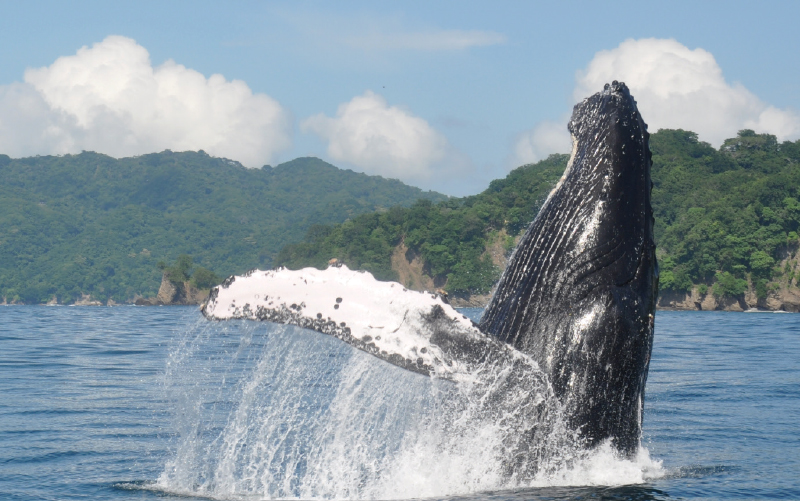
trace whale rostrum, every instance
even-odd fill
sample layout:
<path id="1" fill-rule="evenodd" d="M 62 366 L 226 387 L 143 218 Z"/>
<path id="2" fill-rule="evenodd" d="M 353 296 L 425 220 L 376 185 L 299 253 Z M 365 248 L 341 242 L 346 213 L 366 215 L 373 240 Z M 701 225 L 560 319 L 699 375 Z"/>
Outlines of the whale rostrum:
<path id="1" fill-rule="evenodd" d="M 253 271 L 241 277 L 231 277 L 212 291 L 201 312 L 212 320 L 241 318 L 295 325 L 331 335 L 361 350 L 410 371 L 456 382 L 473 381 L 489 367 L 513 366 L 518 377 L 543 379 L 530 386 L 551 393 L 561 404 L 568 425 L 587 447 L 609 441 L 622 456 L 632 457 L 640 441 L 644 393 L 653 339 L 653 326 L 658 283 L 651 202 L 649 134 L 627 86 L 616 81 L 575 106 L 569 127 L 574 141 L 568 166 L 514 251 L 479 324 L 473 323 L 434 293 L 407 290 L 399 283 L 377 281 L 368 273 L 337 266 L 321 269 Z M 529 412 L 541 412 L 539 401 L 533 397 L 519 401 Z M 534 441 L 540 436 L 535 430 L 527 434 Z"/>

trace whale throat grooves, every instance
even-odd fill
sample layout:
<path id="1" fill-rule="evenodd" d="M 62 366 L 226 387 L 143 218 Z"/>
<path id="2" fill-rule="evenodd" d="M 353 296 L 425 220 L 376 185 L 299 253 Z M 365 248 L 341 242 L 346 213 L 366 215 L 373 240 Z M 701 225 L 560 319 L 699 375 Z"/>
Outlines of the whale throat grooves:
<path id="1" fill-rule="evenodd" d="M 479 329 L 533 357 L 550 379 L 553 388 L 566 407 L 571 424 L 592 445 L 610 438 L 617 449 L 628 456 L 635 452 L 640 438 L 642 405 L 653 338 L 653 323 L 658 284 L 651 201 L 651 157 L 647 128 L 625 83 L 615 82 L 575 106 L 569 127 L 575 145 L 567 170 L 519 242 L 481 320 Z"/>

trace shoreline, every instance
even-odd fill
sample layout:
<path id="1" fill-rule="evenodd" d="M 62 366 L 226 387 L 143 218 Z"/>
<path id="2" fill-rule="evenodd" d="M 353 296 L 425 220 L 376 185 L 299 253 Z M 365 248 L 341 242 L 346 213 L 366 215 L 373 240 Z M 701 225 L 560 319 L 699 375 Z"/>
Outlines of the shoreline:
<path id="1" fill-rule="evenodd" d="M 145 304 L 141 303 L 120 303 L 112 302 L 105 304 L 98 301 L 94 301 L 90 303 L 75 303 L 71 304 L 49 303 L 25 304 L 27 303 L 0 303 L 0 306 L 12 307 L 17 306 L 52 307 L 91 307 L 95 308 L 112 307 L 143 307 L 147 308 L 154 307 L 200 307 L 203 303 L 149 303 Z M 682 307 L 657 306 L 656 311 L 677 311 L 700 312 L 720 312 L 743 313 L 800 313 L 797 311 L 790 311 L 783 309 L 754 308 L 744 309 L 731 309 L 727 308 L 709 309 Z M 456 304 L 450 304 L 455 308 L 485 308 L 487 304 L 474 304 L 460 301 L 456 301 Z"/>

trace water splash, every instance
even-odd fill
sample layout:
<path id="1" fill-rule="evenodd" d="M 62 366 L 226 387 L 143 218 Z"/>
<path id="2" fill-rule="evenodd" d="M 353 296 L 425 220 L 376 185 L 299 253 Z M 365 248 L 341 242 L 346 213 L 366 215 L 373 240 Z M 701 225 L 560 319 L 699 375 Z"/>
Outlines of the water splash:
<path id="1" fill-rule="evenodd" d="M 188 331 L 172 350 L 165 380 L 166 395 L 175 405 L 175 451 L 156 484 L 158 490 L 223 499 L 267 498 L 272 499 L 400 499 L 449 496 L 528 487 L 576 485 L 615 485 L 640 483 L 661 474 L 661 464 L 651 461 L 644 448 L 633 462 L 617 459 L 608 445 L 587 453 L 564 425 L 559 406 L 540 371 L 519 361 L 507 367 L 482 367 L 473 380 L 459 385 L 418 375 L 390 365 L 328 337 L 292 327 L 250 322 L 200 323 Z"/>

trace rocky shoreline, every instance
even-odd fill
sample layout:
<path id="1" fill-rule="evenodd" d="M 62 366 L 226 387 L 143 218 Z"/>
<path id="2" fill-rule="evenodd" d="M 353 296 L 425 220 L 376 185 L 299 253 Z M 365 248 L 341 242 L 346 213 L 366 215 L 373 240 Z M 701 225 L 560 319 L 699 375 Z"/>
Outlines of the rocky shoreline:
<path id="1" fill-rule="evenodd" d="M 779 311 L 795 313 L 800 312 L 800 295 L 787 291 L 782 294 L 777 292 L 770 292 L 765 300 L 758 300 L 753 292 L 739 298 L 723 297 L 719 298 L 710 293 L 702 295 L 695 289 L 690 293 L 681 294 L 667 291 L 659 295 L 657 306 L 657 310 L 666 311 L 713 311 L 752 312 L 756 311 L 773 312 Z M 482 308 L 488 304 L 489 296 L 474 296 L 465 298 L 458 297 L 449 299 L 450 304 L 459 308 L 471 307 Z"/>
<path id="2" fill-rule="evenodd" d="M 791 291 L 787 286 L 780 289 L 768 291 L 766 298 L 758 298 L 752 289 L 741 296 L 736 298 L 724 297 L 718 298 L 710 292 L 701 295 L 695 287 L 690 293 L 676 293 L 667 290 L 661 294 L 657 305 L 660 310 L 693 311 L 773 311 L 800 312 L 800 291 Z"/>
<path id="3" fill-rule="evenodd" d="M 754 294 L 746 294 L 744 298 L 715 297 L 710 293 L 701 296 L 695 288 L 691 293 L 678 294 L 668 291 L 659 296 L 656 310 L 667 311 L 686 311 L 777 312 L 800 313 L 800 295 L 790 292 L 783 294 L 771 292 L 765 300 L 756 300 Z M 208 291 L 200 291 L 188 288 L 189 294 L 168 291 L 164 294 L 159 293 L 155 298 L 138 298 L 132 303 L 117 303 L 111 300 L 105 303 L 86 295 L 74 303 L 66 305 L 51 300 L 46 306 L 122 306 L 126 305 L 147 306 L 200 306 L 208 296 Z M 450 304 L 457 308 L 485 308 L 491 296 L 485 295 L 448 298 Z M 21 303 L 0 301 L 0 306 L 13 306 Z"/>
<path id="4" fill-rule="evenodd" d="M 656 309 L 668 311 L 727 311 L 742 312 L 763 311 L 767 312 L 780 311 L 796 313 L 800 311 L 800 291 L 795 284 L 784 284 L 781 288 L 769 290 L 766 298 L 758 298 L 751 285 L 745 294 L 735 298 L 714 296 L 710 290 L 702 295 L 696 286 L 691 292 L 681 293 L 670 291 L 662 291 L 659 295 Z M 133 304 L 139 306 L 200 305 L 207 299 L 210 291 L 206 289 L 197 289 L 188 282 L 174 284 L 163 275 L 158 294 L 152 298 L 136 298 Z M 492 297 L 486 293 L 485 295 L 451 296 L 447 298 L 451 305 L 458 308 L 484 308 Z M 104 303 L 84 293 L 72 306 L 116 306 L 121 304 L 110 300 Z M 1 298 L 0 306 L 16 304 L 7 302 L 6 298 Z M 52 306 L 61 304 L 54 298 L 47 305 Z M 418 287 L 408 287 L 414 290 Z M 422 275 L 419 270 L 417 274 Z"/>
<path id="5" fill-rule="evenodd" d="M 208 289 L 197 289 L 189 282 L 185 282 L 178 284 L 171 282 L 165 272 L 162 277 L 162 281 L 158 292 L 155 298 L 139 298 L 134 301 L 135 306 L 185 305 L 200 305 L 206 300 L 210 292 Z"/>

